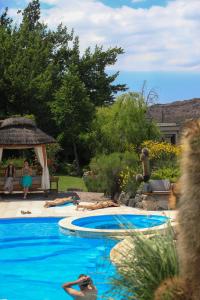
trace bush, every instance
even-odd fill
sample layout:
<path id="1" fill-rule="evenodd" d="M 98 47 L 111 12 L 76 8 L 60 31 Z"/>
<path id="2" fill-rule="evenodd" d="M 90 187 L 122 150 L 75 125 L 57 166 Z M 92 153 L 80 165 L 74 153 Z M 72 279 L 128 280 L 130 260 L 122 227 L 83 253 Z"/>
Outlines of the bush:
<path id="1" fill-rule="evenodd" d="M 61 145 L 60 147 L 59 143 L 53 143 L 55 144 L 50 144 L 46 146 L 47 158 L 48 165 L 50 174 L 53 175 L 57 172 L 58 168 L 58 162 L 57 157 L 58 153 L 62 150 Z"/>
<path id="2" fill-rule="evenodd" d="M 166 235 L 158 235 L 148 238 L 141 234 L 135 233 L 130 236 L 129 247 L 120 254 L 122 258 L 121 262 L 117 266 L 117 273 L 116 277 L 112 279 L 112 292 L 115 297 L 113 299 L 142 300 L 153 300 L 155 291 L 165 279 L 179 275 L 179 269 L 177 252 L 175 242 L 173 239 L 174 235 L 170 226 Z"/>
<path id="3" fill-rule="evenodd" d="M 130 152 L 120 153 L 116 152 L 109 155 L 101 155 L 93 158 L 90 164 L 90 169 L 91 171 L 84 174 L 84 180 L 87 187 L 89 191 L 103 192 L 108 195 L 109 195 L 113 198 L 117 194 L 121 192 L 122 188 L 121 183 L 122 185 L 122 172 L 128 167 L 134 170 L 137 170 L 139 162 L 138 157 L 135 152 Z"/>
<path id="4" fill-rule="evenodd" d="M 174 166 L 175 167 L 166 167 L 153 171 L 151 178 L 154 179 L 169 179 L 171 183 L 172 182 L 177 182 L 178 178 L 179 180 L 180 174 L 180 169 L 178 167 Z"/>
<path id="5" fill-rule="evenodd" d="M 105 187 L 104 183 L 100 180 L 98 176 L 94 174 L 93 173 L 92 171 L 88 171 L 83 173 L 83 179 L 88 191 L 91 192 L 105 192 Z"/>
<path id="6" fill-rule="evenodd" d="M 150 157 L 151 165 L 152 168 L 158 167 L 171 166 L 176 165 L 181 152 L 181 147 L 176 145 L 173 145 L 169 143 L 165 142 L 145 141 L 142 145 L 142 147 L 148 148 L 150 153 Z"/>
<path id="7" fill-rule="evenodd" d="M 72 163 L 63 162 L 59 162 L 58 164 L 57 162 L 57 173 L 65 175 L 74 176 L 78 176 L 77 172 L 77 168 L 74 163 L 70 164 Z"/>
<path id="8" fill-rule="evenodd" d="M 131 168 L 127 166 L 120 174 L 121 184 L 121 189 L 123 192 L 127 192 L 132 194 L 132 196 L 135 196 L 137 190 L 140 184 L 136 180 L 136 176 L 138 173 L 139 167 L 134 169 Z"/>

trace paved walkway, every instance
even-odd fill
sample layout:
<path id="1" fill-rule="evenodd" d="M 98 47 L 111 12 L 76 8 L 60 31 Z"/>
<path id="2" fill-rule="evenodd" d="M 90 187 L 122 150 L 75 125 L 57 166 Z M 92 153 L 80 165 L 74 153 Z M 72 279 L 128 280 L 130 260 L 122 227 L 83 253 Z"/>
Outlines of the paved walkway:
<path id="1" fill-rule="evenodd" d="M 97 215 L 111 212 L 118 213 L 129 212 L 133 214 L 164 214 L 173 218 L 176 216 L 176 211 L 164 211 L 166 212 L 156 211 L 152 212 L 134 208 L 124 206 L 109 208 L 102 209 L 90 211 L 83 211 L 81 210 L 77 211 L 75 205 L 46 208 L 44 208 L 44 204 L 46 200 L 50 200 L 56 197 L 52 195 L 48 199 L 41 195 L 29 195 L 30 200 L 23 200 L 23 196 L 19 194 L 19 195 L 6 196 L 2 196 L 0 200 L 0 218 L 8 218 L 31 217 L 58 217 L 81 216 L 90 214 Z M 89 202 L 100 201 L 105 199 L 102 193 L 98 193 L 77 192 L 82 202 Z M 30 211 L 32 214 L 22 214 L 21 211 Z M 67 195 L 59 194 L 59 198 Z"/>

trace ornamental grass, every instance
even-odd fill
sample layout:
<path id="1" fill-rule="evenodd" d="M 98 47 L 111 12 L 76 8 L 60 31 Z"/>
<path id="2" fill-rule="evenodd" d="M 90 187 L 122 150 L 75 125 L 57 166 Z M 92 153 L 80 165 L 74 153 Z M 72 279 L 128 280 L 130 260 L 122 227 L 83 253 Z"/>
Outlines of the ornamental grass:
<path id="1" fill-rule="evenodd" d="M 174 239 L 174 233 L 170 225 L 165 235 L 158 234 L 148 237 L 144 235 L 136 233 L 131 234 L 129 241 L 129 247 L 120 251 L 119 255 L 122 257 L 117 265 L 117 275 L 112 280 L 112 293 L 113 299 L 140 300 L 153 300 L 155 291 L 166 278 L 172 278 L 179 274 L 179 267 L 176 246 L 176 242 Z"/>

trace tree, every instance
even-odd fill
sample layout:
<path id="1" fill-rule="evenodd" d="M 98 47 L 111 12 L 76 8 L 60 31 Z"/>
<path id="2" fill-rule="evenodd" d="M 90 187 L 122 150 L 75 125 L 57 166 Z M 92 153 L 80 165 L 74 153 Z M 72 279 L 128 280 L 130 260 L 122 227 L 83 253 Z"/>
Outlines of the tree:
<path id="1" fill-rule="evenodd" d="M 27 23 L 28 23 L 29 27 L 29 31 L 34 30 L 35 27 L 39 25 L 40 26 L 39 20 L 40 18 L 40 4 L 39 0 L 32 0 L 27 6 L 22 13 L 23 17 L 23 19 L 22 24 Z"/>
<path id="2" fill-rule="evenodd" d="M 159 130 L 153 121 L 146 118 L 147 106 L 145 100 L 140 93 L 136 93 L 130 92 L 131 93 L 124 94 L 118 97 L 115 102 L 112 106 L 100 108 L 97 110 L 96 117 L 93 123 L 93 130 L 87 136 L 92 148 L 95 143 L 97 152 L 110 153 L 116 151 L 123 152 L 130 149 L 133 145 L 138 151 L 141 144 L 144 140 L 153 139 L 157 138 L 159 135 Z"/>
<path id="3" fill-rule="evenodd" d="M 55 123 L 55 114 L 52 114 L 51 107 L 60 105 L 63 109 L 62 101 L 58 102 L 54 96 L 58 92 L 62 91 L 63 85 L 67 76 L 75 71 L 78 81 L 84 88 L 91 106 L 103 106 L 113 102 L 114 96 L 118 91 L 122 91 L 126 89 L 126 85 L 115 84 L 114 82 L 119 73 L 108 75 L 106 71 L 107 66 L 115 64 L 118 56 L 123 53 L 123 49 L 116 47 L 105 50 L 101 47 L 96 47 L 94 51 L 87 49 L 81 55 L 79 48 L 79 38 L 74 35 L 74 31 L 67 28 L 61 24 L 54 30 L 48 29 L 47 25 L 40 21 L 40 4 L 39 0 L 32 0 L 23 11 L 19 11 L 22 15 L 22 20 L 19 26 L 14 26 L 13 21 L 9 18 L 7 8 L 0 17 L 0 92 L 1 96 L 0 107 L 0 118 L 18 114 L 18 115 L 33 114 L 39 127 L 51 134 L 55 136 L 63 136 L 62 142 L 66 147 L 63 152 L 67 155 L 72 153 L 71 149 L 68 142 L 68 136 L 62 132 L 61 128 L 57 121 Z M 93 116 L 93 109 L 91 115 L 86 117 L 91 121 Z M 73 91 L 76 87 L 75 81 L 70 82 L 74 85 Z M 71 131 L 75 128 L 68 124 Z M 79 141 L 76 146 L 83 142 L 79 139 Z"/>
<path id="4" fill-rule="evenodd" d="M 55 99 L 51 105 L 51 109 L 56 123 L 60 130 L 59 140 L 62 144 L 64 140 L 68 139 L 68 143 L 71 143 L 73 147 L 74 157 L 78 173 L 80 174 L 80 169 L 79 158 L 77 148 L 77 143 L 79 139 L 80 134 L 89 130 L 91 121 L 94 113 L 94 106 L 91 102 L 87 94 L 87 91 L 84 85 L 80 79 L 76 66 L 71 66 L 69 70 L 64 77 L 60 88 L 55 94 Z"/>
<path id="5" fill-rule="evenodd" d="M 113 65 L 116 63 L 118 55 L 125 53 L 122 48 L 118 47 L 110 48 L 106 50 L 103 50 L 103 47 L 96 46 L 93 54 L 89 48 L 86 49 L 83 56 L 81 57 L 79 65 L 79 69 L 80 77 L 84 83 L 88 91 L 88 93 L 92 102 L 96 106 L 100 106 L 107 105 L 113 103 L 116 92 L 121 92 L 127 90 L 126 84 L 112 84 L 118 76 L 119 72 L 114 73 L 114 74 L 109 76 L 106 72 L 106 67 Z"/>

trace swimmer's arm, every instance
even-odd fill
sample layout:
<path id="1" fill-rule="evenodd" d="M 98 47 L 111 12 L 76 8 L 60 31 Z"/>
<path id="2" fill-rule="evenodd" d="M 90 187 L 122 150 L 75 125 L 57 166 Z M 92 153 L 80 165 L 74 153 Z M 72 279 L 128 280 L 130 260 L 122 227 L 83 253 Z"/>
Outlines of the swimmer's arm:
<path id="1" fill-rule="evenodd" d="M 72 286 L 78 284 L 84 280 L 81 278 L 75 281 L 69 282 L 64 283 L 62 286 L 63 289 L 70 295 L 75 297 L 76 296 L 83 296 L 83 293 L 80 291 L 78 291 L 72 288 Z"/>
<path id="2" fill-rule="evenodd" d="M 74 289 L 70 287 L 64 287 L 63 285 L 63 288 L 70 296 L 74 297 L 79 296 L 83 296 L 83 293 Z"/>

